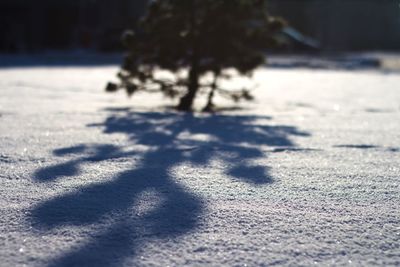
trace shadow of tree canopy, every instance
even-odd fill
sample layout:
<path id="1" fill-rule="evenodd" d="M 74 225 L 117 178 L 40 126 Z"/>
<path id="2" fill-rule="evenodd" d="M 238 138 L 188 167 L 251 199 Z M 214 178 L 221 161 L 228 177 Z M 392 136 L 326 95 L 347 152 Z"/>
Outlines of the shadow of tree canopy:
<path id="1" fill-rule="evenodd" d="M 108 144 L 85 144 L 53 150 L 53 155 L 61 157 L 74 154 L 74 159 L 60 164 L 43 168 L 36 171 L 33 178 L 38 182 L 53 182 L 62 177 L 79 175 L 83 163 L 98 163 L 111 159 L 136 157 L 141 160 L 135 162 L 132 168 L 116 174 L 112 179 L 99 183 L 86 185 L 72 193 L 66 193 L 45 201 L 34 207 L 31 214 L 33 226 L 40 230 L 45 231 L 69 225 L 80 226 L 106 222 L 96 233 L 89 233 L 86 242 L 55 258 L 49 266 L 120 266 L 128 256 L 135 256 L 135 249 L 141 244 L 144 237 L 160 239 L 177 237 L 195 230 L 202 215 L 205 211 L 205 202 L 199 195 L 175 181 L 175 177 L 171 170 L 179 165 L 188 163 L 194 166 L 207 166 L 214 158 L 223 161 L 226 166 L 225 171 L 228 176 L 256 186 L 273 182 L 268 172 L 268 166 L 255 165 L 254 160 L 266 157 L 263 147 L 268 146 L 294 147 L 289 137 L 310 135 L 290 126 L 269 126 L 264 123 L 270 117 L 215 115 L 201 115 L 174 113 L 148 112 L 135 112 L 128 109 L 107 109 L 111 113 L 103 123 L 87 125 L 91 127 L 101 127 L 106 135 L 117 133 L 126 135 L 130 144 L 145 146 L 144 151 L 128 151 L 122 147 Z M 135 213 L 134 208 L 140 195 L 148 191 L 156 192 L 159 203 L 143 214 Z"/>

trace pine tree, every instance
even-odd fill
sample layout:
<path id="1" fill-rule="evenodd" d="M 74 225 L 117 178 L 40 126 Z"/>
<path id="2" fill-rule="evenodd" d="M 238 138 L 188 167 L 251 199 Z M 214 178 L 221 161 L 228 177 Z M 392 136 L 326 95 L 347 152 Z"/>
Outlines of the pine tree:
<path id="1" fill-rule="evenodd" d="M 199 91 L 206 91 L 208 95 L 208 101 L 204 110 L 209 111 L 213 110 L 213 97 L 217 92 L 236 101 L 243 99 L 249 100 L 253 98 L 247 89 L 233 91 L 224 89 L 219 86 L 221 79 L 230 79 L 225 70 L 234 68 L 242 75 L 250 75 L 254 69 L 264 63 L 265 57 L 265 49 L 277 45 L 273 35 L 283 27 L 283 21 L 269 16 L 267 12 L 265 0 L 154 0 L 150 3 L 148 11 L 142 20 L 138 32 L 127 31 L 122 38 L 128 52 L 118 76 L 120 80 L 120 84 L 109 83 L 106 89 L 111 92 L 123 88 L 130 95 L 138 91 L 161 92 L 170 98 L 181 97 L 177 109 L 184 111 L 191 110 L 193 102 Z M 161 77 L 157 74 L 162 70 L 173 74 L 172 78 Z M 207 74 L 213 77 L 212 81 L 205 83 L 202 78 Z"/>

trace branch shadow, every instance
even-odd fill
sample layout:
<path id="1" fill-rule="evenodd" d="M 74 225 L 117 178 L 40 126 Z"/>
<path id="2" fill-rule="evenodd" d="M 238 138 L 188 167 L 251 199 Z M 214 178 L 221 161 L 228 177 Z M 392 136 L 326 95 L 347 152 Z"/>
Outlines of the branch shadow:
<path id="1" fill-rule="evenodd" d="M 31 214 L 32 225 L 43 232 L 67 226 L 83 226 L 107 222 L 99 231 L 90 234 L 84 243 L 53 259 L 49 266 L 120 266 L 128 256 L 134 256 L 136 248 L 142 244 L 145 238 L 154 238 L 158 239 L 178 237 L 196 230 L 200 219 L 206 208 L 204 199 L 186 187 L 177 183 L 172 168 L 188 163 L 194 166 L 207 166 L 214 159 L 222 160 L 226 165 L 225 173 L 232 178 L 256 186 L 265 185 L 274 182 L 268 171 L 269 167 L 256 164 L 255 160 L 266 157 L 263 146 L 295 147 L 289 137 L 310 135 L 290 126 L 269 126 L 264 123 L 270 117 L 215 115 L 200 115 L 175 113 L 145 112 L 135 112 L 128 109 L 107 109 L 111 114 L 101 123 L 88 125 L 88 127 L 101 127 L 104 134 L 124 134 L 132 145 L 139 145 L 145 147 L 144 151 L 127 151 L 122 147 L 107 144 L 93 145 L 84 144 L 53 150 L 54 156 L 65 157 L 74 153 L 74 159 L 57 165 L 43 168 L 36 171 L 33 178 L 38 182 L 54 182 L 64 176 L 78 176 L 84 163 L 99 163 L 110 159 L 123 158 L 128 159 L 135 155 L 142 159 L 130 169 L 118 173 L 108 181 L 87 185 L 74 192 L 60 195 L 45 201 L 33 207 Z M 142 194 L 149 191 L 156 192 L 159 203 L 146 212 L 137 212 L 135 208 Z"/>

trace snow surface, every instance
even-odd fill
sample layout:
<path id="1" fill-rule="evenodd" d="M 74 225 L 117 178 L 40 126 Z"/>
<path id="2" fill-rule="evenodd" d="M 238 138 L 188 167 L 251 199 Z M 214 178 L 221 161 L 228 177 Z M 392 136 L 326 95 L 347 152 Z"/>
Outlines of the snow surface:
<path id="1" fill-rule="evenodd" d="M 139 94 L 128 100 L 124 94 L 109 95 L 102 92 L 106 82 L 113 79 L 118 66 L 36 67 L 2 68 L 0 74 L 0 266 L 248 266 L 373 265 L 400 266 L 400 74 L 377 70 L 275 69 L 259 69 L 254 77 L 259 86 L 255 93 L 257 100 L 251 104 L 240 104 L 241 109 L 236 109 L 228 102 L 216 101 L 227 110 L 217 115 L 185 114 L 170 111 L 164 105 L 174 104 L 156 95 Z"/>

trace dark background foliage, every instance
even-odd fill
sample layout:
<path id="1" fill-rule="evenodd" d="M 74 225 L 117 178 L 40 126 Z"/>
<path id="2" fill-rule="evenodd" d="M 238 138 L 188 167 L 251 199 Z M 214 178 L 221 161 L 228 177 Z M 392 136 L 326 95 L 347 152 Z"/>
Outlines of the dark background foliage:
<path id="1" fill-rule="evenodd" d="M 84 49 L 98 51 L 116 51 L 123 50 L 119 40 L 121 33 L 125 28 L 134 28 L 139 16 L 145 12 L 147 0 L 120 0 L 116 1 L 102 0 L 56 0 L 37 0 L 33 1 L 19 0 L 0 0 L 0 52 L 35 52 L 52 49 L 60 50 L 71 49 Z M 319 41 L 323 50 L 398 50 L 400 46 L 400 9 L 398 0 L 268 0 L 270 14 L 285 17 L 291 25 L 302 33 Z M 289 49 L 297 51 L 302 46 L 289 45 Z"/>

